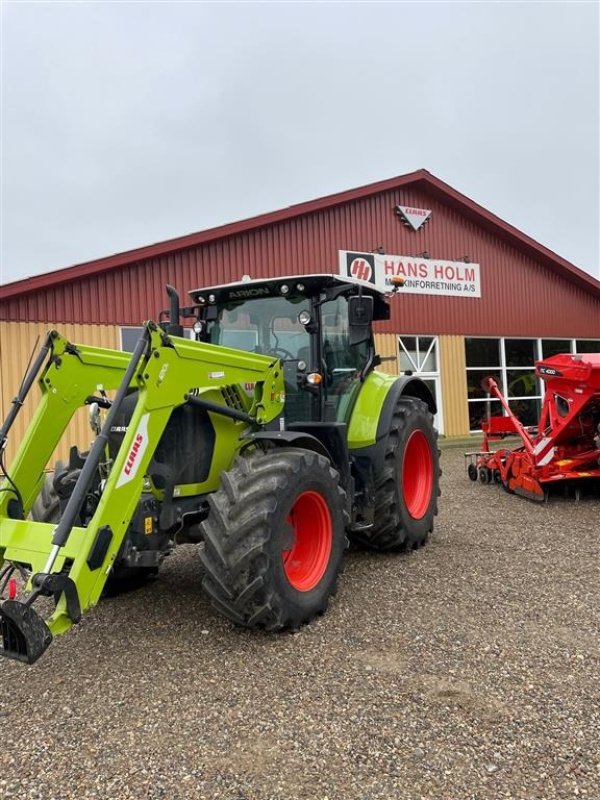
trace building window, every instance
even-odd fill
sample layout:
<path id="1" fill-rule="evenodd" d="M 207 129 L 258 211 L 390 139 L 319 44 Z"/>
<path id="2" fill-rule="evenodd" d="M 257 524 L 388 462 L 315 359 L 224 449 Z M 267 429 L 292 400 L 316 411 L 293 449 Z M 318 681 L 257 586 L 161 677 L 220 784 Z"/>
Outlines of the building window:
<path id="1" fill-rule="evenodd" d="M 121 343 L 121 350 L 125 352 L 133 352 L 144 328 L 140 326 L 138 327 L 120 327 Z M 184 328 L 183 337 L 194 340 L 194 333 L 192 328 Z M 236 346 L 232 344 L 227 345 L 231 347 Z"/>
<path id="2" fill-rule="evenodd" d="M 488 338 L 468 338 L 465 340 L 466 354 L 466 361 L 467 367 L 478 368 L 500 367 L 501 360 L 500 355 L 500 340 Z"/>
<path id="3" fill-rule="evenodd" d="M 430 336 L 398 336 L 400 372 L 405 374 L 411 373 L 419 376 L 429 388 L 436 403 L 437 413 L 434 418 L 434 423 L 439 433 L 443 433 L 443 422 L 441 392 L 441 384 L 438 355 L 438 338 Z"/>
<path id="4" fill-rule="evenodd" d="M 537 357 L 537 340 L 533 339 L 502 339 L 504 346 L 505 360 L 507 367 L 532 367 Z"/>
<path id="5" fill-rule="evenodd" d="M 575 353 L 600 353 L 600 339 L 584 340 L 579 339 L 576 340 Z"/>
<path id="6" fill-rule="evenodd" d="M 544 339 L 542 342 L 542 357 L 545 359 L 555 355 L 573 352 L 572 348 L 573 344 L 573 340 L 567 339 Z"/>
<path id="7" fill-rule="evenodd" d="M 121 333 L 121 350 L 127 352 L 133 352 L 138 341 L 143 331 L 143 327 L 121 327 L 120 331 Z"/>
<path id="8" fill-rule="evenodd" d="M 489 399 L 481 387 L 481 379 L 489 375 L 493 376 L 512 410 L 526 426 L 534 426 L 538 421 L 545 384 L 535 376 L 535 361 L 566 353 L 600 353 L 600 340 L 485 338 L 465 338 L 469 416 L 471 433 L 481 430 L 481 423 L 489 415 L 500 416 L 505 413 L 499 401 Z"/>
<path id="9" fill-rule="evenodd" d="M 484 377 L 492 376 L 502 388 L 502 371 L 501 340 L 493 338 L 466 338 L 465 343 L 465 348 L 467 372 L 469 427 L 471 431 L 480 430 L 482 422 L 488 415 L 502 415 L 502 405 L 497 401 L 486 401 L 487 395 L 481 387 L 481 382 Z"/>
<path id="10" fill-rule="evenodd" d="M 541 341 L 536 339 L 490 338 L 466 338 L 465 343 L 468 396 L 469 426 L 472 433 L 481 429 L 482 422 L 489 416 L 501 416 L 505 413 L 500 401 L 489 398 L 481 386 L 482 379 L 488 376 L 494 377 L 502 394 L 506 397 L 510 408 L 525 425 L 536 425 L 539 416 L 542 390 L 541 383 L 535 375 L 534 364 L 541 356 Z"/>
<path id="11" fill-rule="evenodd" d="M 517 415 L 522 423 L 529 426 L 537 424 L 541 405 L 541 382 L 536 378 L 534 364 L 538 360 L 539 344 L 538 340 L 532 339 L 507 339 L 502 340 L 501 345 L 504 349 L 504 357 L 505 371 L 503 371 L 504 395 L 508 398 L 510 410 Z"/>
<path id="12" fill-rule="evenodd" d="M 399 337 L 400 353 L 400 370 L 405 373 L 408 372 L 418 373 L 425 372 L 437 372 L 437 338 L 433 337 L 411 337 Z"/>

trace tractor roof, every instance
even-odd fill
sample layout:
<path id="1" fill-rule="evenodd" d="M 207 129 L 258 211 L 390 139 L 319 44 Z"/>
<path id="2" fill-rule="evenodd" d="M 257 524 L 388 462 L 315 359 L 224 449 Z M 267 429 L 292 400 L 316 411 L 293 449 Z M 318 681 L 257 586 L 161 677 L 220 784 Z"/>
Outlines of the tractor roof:
<path id="1" fill-rule="evenodd" d="M 303 296 L 312 297 L 319 294 L 327 288 L 346 287 L 342 294 L 347 295 L 358 294 L 360 289 L 365 294 L 374 296 L 374 319 L 379 320 L 389 319 L 389 306 L 386 299 L 386 293 L 374 284 L 349 277 L 333 274 L 310 274 L 258 279 L 246 277 L 241 281 L 193 290 L 188 293 L 196 303 L 202 303 L 208 300 L 209 295 L 214 295 L 214 303 L 218 305 L 233 302 L 238 302 L 272 296 L 282 296 L 282 286 L 288 286 L 289 292 L 284 296 L 293 297 Z"/>

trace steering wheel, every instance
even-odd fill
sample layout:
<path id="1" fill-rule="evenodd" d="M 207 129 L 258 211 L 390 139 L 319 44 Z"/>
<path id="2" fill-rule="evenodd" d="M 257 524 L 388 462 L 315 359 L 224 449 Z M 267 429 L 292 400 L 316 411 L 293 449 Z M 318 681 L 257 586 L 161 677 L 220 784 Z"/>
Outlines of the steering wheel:
<path id="1" fill-rule="evenodd" d="M 293 361 L 298 360 L 292 353 L 284 348 L 280 347 L 276 347 L 270 350 L 269 349 L 269 354 L 275 356 L 283 361 L 289 360 Z"/>

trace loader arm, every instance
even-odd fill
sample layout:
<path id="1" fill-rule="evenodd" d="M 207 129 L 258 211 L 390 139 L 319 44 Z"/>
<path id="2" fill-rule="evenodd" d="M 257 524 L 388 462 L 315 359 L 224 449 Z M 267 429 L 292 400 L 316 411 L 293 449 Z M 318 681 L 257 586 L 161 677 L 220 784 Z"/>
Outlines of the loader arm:
<path id="1" fill-rule="evenodd" d="M 64 633 L 98 601 L 129 526 L 144 486 L 147 470 L 173 410 L 187 403 L 203 404 L 220 436 L 229 442 L 221 457 L 215 457 L 205 483 L 193 486 L 190 493 L 199 494 L 218 489 L 221 471 L 228 468 L 244 441 L 244 434 L 272 421 L 282 412 L 284 401 L 283 374 L 277 359 L 167 335 L 153 323 L 147 323 L 133 355 L 111 350 L 71 344 L 56 332 L 50 333 L 51 349 L 38 381 L 42 396 L 34 417 L 9 469 L 0 494 L 0 594 L 15 569 L 28 577 L 24 598 L 8 598 L 0 608 L 1 654 L 31 663 L 46 649 L 53 636 Z M 111 410 L 91 450 L 58 525 L 30 521 L 26 518 L 42 485 L 45 468 L 75 411 L 101 386 L 117 392 Z M 103 460 L 111 424 L 129 390 L 138 389 L 137 403 L 93 516 L 86 528 L 74 525 L 98 464 Z M 251 382 L 256 385 L 244 411 L 228 408 L 220 391 L 223 386 Z M 43 619 L 32 606 L 42 594 L 54 599 L 55 607 L 49 618 Z M 18 399 L 2 432 L 6 438 L 22 399 Z"/>

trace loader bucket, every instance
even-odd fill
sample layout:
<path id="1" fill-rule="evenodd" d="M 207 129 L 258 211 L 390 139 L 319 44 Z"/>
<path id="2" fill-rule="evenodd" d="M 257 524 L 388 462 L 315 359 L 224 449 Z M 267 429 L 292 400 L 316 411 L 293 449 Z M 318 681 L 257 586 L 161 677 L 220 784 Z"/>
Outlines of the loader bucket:
<path id="1" fill-rule="evenodd" d="M 27 663 L 32 664 L 43 654 L 52 640 L 52 635 L 48 627 L 40 615 L 30 606 L 15 600 L 6 600 L 0 607 L 0 630 L 2 646 L 0 655 Z"/>

